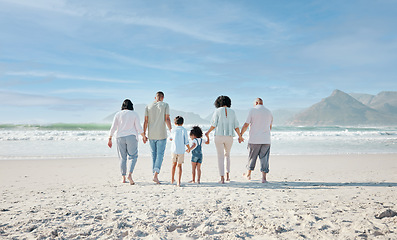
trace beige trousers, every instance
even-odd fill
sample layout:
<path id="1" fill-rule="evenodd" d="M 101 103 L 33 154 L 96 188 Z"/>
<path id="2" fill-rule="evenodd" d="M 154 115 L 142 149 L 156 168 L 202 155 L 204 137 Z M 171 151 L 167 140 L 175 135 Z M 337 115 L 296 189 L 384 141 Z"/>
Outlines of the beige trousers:
<path id="1" fill-rule="evenodd" d="M 230 153 L 233 142 L 233 136 L 215 136 L 214 142 L 217 150 L 218 162 L 218 167 L 220 176 L 224 176 L 225 174 L 225 161 L 226 163 L 226 172 L 230 174 Z"/>

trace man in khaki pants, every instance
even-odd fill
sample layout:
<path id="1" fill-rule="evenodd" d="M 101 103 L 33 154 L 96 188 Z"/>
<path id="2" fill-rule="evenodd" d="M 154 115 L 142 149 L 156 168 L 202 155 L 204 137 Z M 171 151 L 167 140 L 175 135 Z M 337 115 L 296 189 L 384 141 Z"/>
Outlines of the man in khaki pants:
<path id="1" fill-rule="evenodd" d="M 263 101 L 261 98 L 257 98 L 254 103 L 254 108 L 251 109 L 248 115 L 246 122 L 242 128 L 241 135 L 250 127 L 249 134 L 248 146 L 249 152 L 249 160 L 247 166 L 248 173 L 245 175 L 249 181 L 251 178 L 251 171 L 254 170 L 258 156 L 259 156 L 260 160 L 262 176 L 262 183 L 267 183 L 266 175 L 269 171 L 269 160 L 271 140 L 271 136 L 270 132 L 272 128 L 273 118 L 272 113 L 268 109 L 263 106 Z"/>

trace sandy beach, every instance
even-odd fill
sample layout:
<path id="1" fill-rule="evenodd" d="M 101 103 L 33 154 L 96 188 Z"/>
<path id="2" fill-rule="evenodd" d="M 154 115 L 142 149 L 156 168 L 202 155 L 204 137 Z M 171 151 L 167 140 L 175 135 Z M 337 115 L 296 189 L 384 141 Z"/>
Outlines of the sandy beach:
<path id="1" fill-rule="evenodd" d="M 374 217 L 389 209 L 397 211 L 395 204 L 397 196 L 397 154 L 362 155 L 286 156 L 271 156 L 268 183 L 262 185 L 258 168 L 253 173 L 253 179 L 249 181 L 242 177 L 246 162 L 246 157 L 232 157 L 231 182 L 223 185 L 216 183 L 219 179 L 216 158 L 205 156 L 202 171 L 202 184 L 190 184 L 191 168 L 189 159 L 183 166 L 182 187 L 169 184 L 171 167 L 170 157 L 166 155 L 160 175 L 161 185 L 157 185 L 151 181 L 151 158 L 139 157 L 133 177 L 137 185 L 121 184 L 117 158 L 75 159 L 9 160 L 0 161 L 0 238 L 5 239 L 166 239 L 397 239 L 397 216 L 378 219 Z"/>

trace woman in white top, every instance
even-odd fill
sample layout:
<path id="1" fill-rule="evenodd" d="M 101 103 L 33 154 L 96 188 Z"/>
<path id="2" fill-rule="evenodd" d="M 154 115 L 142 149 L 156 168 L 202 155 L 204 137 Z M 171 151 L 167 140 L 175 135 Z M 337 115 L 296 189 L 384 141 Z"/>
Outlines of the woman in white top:
<path id="1" fill-rule="evenodd" d="M 138 114 L 134 110 L 132 102 L 127 98 L 123 103 L 121 109 L 115 116 L 110 131 L 110 135 L 108 145 L 111 149 L 112 145 L 112 137 L 115 132 L 117 132 L 117 145 L 118 153 L 120 161 L 120 165 L 122 177 L 122 182 L 126 184 L 127 160 L 127 155 L 129 160 L 131 160 L 130 168 L 128 176 L 128 180 L 132 186 L 134 183 L 132 176 L 133 171 L 138 157 L 138 135 L 141 135 L 145 144 L 147 140 L 146 137 L 143 133 Z"/>
<path id="2" fill-rule="evenodd" d="M 211 121 L 211 126 L 209 130 L 205 133 L 207 140 L 206 144 L 209 144 L 209 133 L 215 129 L 215 139 L 214 139 L 217 152 L 219 173 L 221 177 L 220 184 L 225 182 L 224 176 L 225 170 L 224 164 L 226 160 L 226 181 L 230 181 L 230 153 L 233 142 L 234 132 L 237 132 L 239 144 L 244 140 L 240 133 L 239 124 L 234 111 L 230 109 L 231 105 L 231 99 L 227 96 L 219 96 L 216 100 L 214 104 L 216 108 Z"/>

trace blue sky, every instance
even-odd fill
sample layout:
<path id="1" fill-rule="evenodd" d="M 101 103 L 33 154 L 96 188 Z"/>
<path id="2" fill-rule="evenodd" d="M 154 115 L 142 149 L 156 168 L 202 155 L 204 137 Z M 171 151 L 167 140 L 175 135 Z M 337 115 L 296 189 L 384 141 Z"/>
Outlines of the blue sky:
<path id="1" fill-rule="evenodd" d="M 119 109 L 123 100 L 129 97 L 135 104 L 151 102 L 159 89 L 165 92 L 165 100 L 174 109 L 199 113 L 204 117 L 213 111 L 213 102 L 218 95 L 229 95 L 232 99 L 232 107 L 238 109 L 250 108 L 255 97 L 262 97 L 270 109 L 308 107 L 326 97 L 335 89 L 349 92 L 376 94 L 383 90 L 396 91 L 397 61 L 396 1 L 389 0 L 371 1 L 265 1 L 126 1 L 8 0 L 0 0 L 0 123 L 97 122 Z"/>

